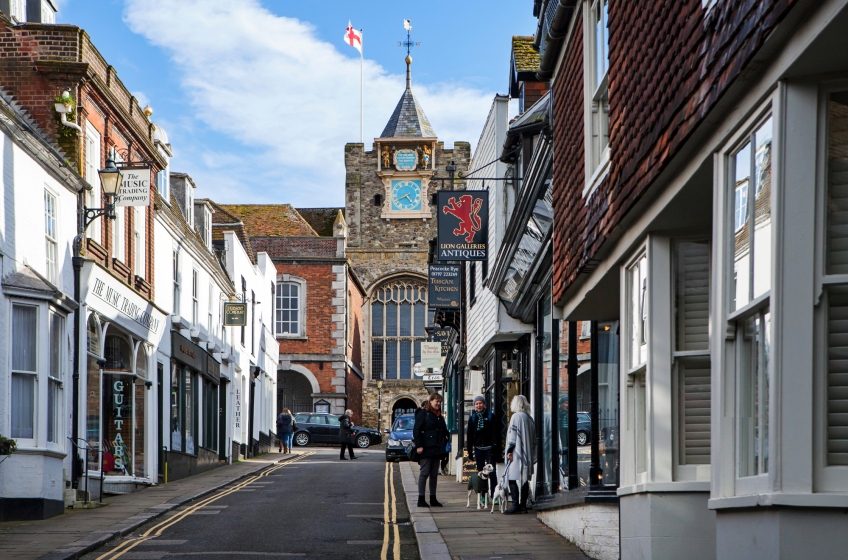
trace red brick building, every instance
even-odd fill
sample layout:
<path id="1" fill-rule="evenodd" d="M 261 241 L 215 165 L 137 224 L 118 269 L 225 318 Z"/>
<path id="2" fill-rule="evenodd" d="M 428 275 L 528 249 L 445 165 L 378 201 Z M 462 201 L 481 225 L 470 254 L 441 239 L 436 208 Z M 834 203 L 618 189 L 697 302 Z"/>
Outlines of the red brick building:
<path id="1" fill-rule="evenodd" d="M 213 224 L 242 223 L 253 252 L 267 252 L 276 267 L 274 332 L 279 344 L 278 390 L 277 409 L 288 408 L 294 412 L 327 412 L 341 415 L 346 408 L 352 409 L 355 424 L 361 422 L 362 384 L 362 323 L 361 316 L 363 288 L 347 261 L 346 254 L 347 227 L 340 209 L 305 209 L 302 214 L 290 205 L 214 205 Z M 330 235 L 320 236 L 316 230 Z"/>

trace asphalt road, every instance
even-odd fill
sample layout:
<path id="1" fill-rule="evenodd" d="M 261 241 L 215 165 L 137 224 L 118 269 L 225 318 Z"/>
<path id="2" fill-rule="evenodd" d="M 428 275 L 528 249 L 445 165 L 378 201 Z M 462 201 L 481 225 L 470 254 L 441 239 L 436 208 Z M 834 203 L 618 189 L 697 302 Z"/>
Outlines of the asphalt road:
<path id="1" fill-rule="evenodd" d="M 398 464 L 386 463 L 383 448 L 357 450 L 358 460 L 339 461 L 337 448 L 310 446 L 298 449 L 277 465 L 167 514 L 123 539 L 118 539 L 83 557 L 87 559 L 112 560 L 187 558 L 212 558 L 216 560 L 262 558 L 298 558 L 322 560 L 389 559 L 419 560 L 419 554 L 404 497 Z"/>

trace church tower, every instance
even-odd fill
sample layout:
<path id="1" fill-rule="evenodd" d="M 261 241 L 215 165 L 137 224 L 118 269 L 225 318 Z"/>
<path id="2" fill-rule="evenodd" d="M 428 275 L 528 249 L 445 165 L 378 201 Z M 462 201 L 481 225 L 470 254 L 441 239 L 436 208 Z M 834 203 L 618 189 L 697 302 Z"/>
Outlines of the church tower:
<path id="1" fill-rule="evenodd" d="M 347 255 L 366 292 L 363 307 L 363 425 L 376 426 L 378 422 L 378 400 L 382 405 L 382 428 L 389 427 L 394 416 L 419 407 L 429 394 L 422 380 L 414 375 L 413 366 L 420 361 L 420 343 L 426 340 L 427 308 L 427 265 L 428 241 L 436 235 L 436 212 L 435 195 L 441 184 L 432 177 L 447 177 L 446 167 L 453 162 L 459 174 L 467 172 L 471 155 L 469 143 L 455 141 L 452 149 L 445 149 L 412 90 L 411 56 L 406 56 L 406 87 L 382 133 L 368 152 L 362 143 L 348 143 L 345 148 L 346 186 L 346 215 L 348 230 Z M 378 379 L 383 381 L 381 391 L 375 386 Z M 461 178 L 455 188 L 463 188 Z"/>

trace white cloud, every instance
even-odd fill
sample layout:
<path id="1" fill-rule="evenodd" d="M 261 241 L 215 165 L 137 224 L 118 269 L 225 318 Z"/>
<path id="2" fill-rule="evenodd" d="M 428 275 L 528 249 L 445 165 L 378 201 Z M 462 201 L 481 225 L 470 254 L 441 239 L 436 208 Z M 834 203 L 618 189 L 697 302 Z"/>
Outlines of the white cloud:
<path id="1" fill-rule="evenodd" d="M 176 166 L 194 175 L 203 191 L 222 200 L 260 201 L 272 200 L 312 206 L 339 205 L 343 202 L 344 174 L 344 144 L 359 140 L 359 60 L 342 55 L 341 38 L 338 47 L 317 39 L 313 26 L 300 20 L 273 15 L 256 0 L 243 0 L 236 4 L 228 0 L 126 0 L 125 21 L 131 30 L 168 52 L 177 69 L 197 120 L 210 129 L 225 134 L 236 142 L 231 154 L 204 148 L 202 138 L 181 130 L 167 129 L 176 152 Z M 414 84 L 414 89 L 439 137 L 449 146 L 456 140 L 477 141 L 493 94 L 453 84 Z M 404 89 L 404 76 L 391 74 L 367 58 L 364 65 L 365 131 L 366 147 L 381 132 Z"/>

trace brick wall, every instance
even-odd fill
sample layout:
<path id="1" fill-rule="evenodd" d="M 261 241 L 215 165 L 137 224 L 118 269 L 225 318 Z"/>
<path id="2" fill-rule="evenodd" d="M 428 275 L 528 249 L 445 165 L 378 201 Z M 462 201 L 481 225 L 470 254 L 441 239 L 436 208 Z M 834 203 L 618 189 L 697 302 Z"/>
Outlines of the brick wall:
<path id="1" fill-rule="evenodd" d="M 298 258 L 336 258 L 338 242 L 336 238 L 298 237 L 261 237 L 251 236 L 251 245 L 255 252 L 266 252 L 274 258 L 283 258 L 287 257 Z"/>
<path id="2" fill-rule="evenodd" d="M 591 263 L 605 241 L 704 120 L 794 4 L 796 0 L 725 0 L 717 3 L 705 14 L 701 0 L 682 0 L 678 2 L 612 2 L 609 9 L 610 41 L 610 140 L 611 164 L 608 176 L 587 202 L 583 200 L 583 122 L 582 27 L 578 21 L 554 88 L 555 148 L 555 211 L 561 219 L 556 220 L 554 234 L 554 295 L 561 301 L 567 288 Z"/>
<path id="3" fill-rule="evenodd" d="M 307 339 L 298 339 L 278 338 L 280 354 L 331 354 L 335 351 L 331 335 L 334 326 L 332 302 L 334 295 L 332 286 L 333 282 L 332 263 L 307 264 L 303 263 L 284 263 L 276 262 L 277 277 L 286 274 L 306 280 L 306 304 L 305 315 Z"/>
<path id="4" fill-rule="evenodd" d="M 352 419 L 353 423 L 357 425 L 362 425 L 362 379 L 354 372 L 350 370 L 347 375 L 347 407 L 353 412 Z"/>

